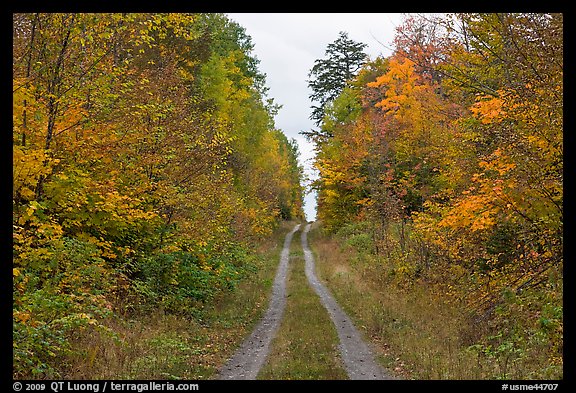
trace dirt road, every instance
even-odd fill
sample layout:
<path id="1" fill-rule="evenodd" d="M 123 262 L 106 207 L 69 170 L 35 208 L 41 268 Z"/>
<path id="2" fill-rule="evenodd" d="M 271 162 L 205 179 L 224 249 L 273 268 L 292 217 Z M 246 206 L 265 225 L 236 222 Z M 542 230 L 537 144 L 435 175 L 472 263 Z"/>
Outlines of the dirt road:
<path id="1" fill-rule="evenodd" d="M 243 343 L 234 355 L 222 368 L 217 378 L 223 380 L 255 379 L 269 352 L 269 346 L 280 324 L 283 315 L 286 302 L 286 280 L 289 264 L 289 251 L 293 235 L 301 226 L 297 225 L 286 236 L 273 286 L 272 294 L 269 306 L 265 314 L 252 333 Z M 328 290 L 318 279 L 315 274 L 314 258 L 307 242 L 307 236 L 311 224 L 307 224 L 301 236 L 301 244 L 304 252 L 305 262 L 305 273 L 310 285 L 320 298 L 322 303 L 328 312 L 336 328 L 340 342 L 339 346 L 346 371 L 350 379 L 357 380 L 374 380 L 393 379 L 384 369 L 375 362 L 374 357 L 369 347 L 364 341 L 348 316 L 337 303 Z"/>
<path id="2" fill-rule="evenodd" d="M 299 223 L 286 236 L 273 286 L 272 294 L 268 308 L 265 314 L 252 333 L 243 343 L 231 359 L 229 359 L 220 372 L 217 379 L 224 380 L 228 379 L 235 380 L 254 380 L 263 364 L 269 351 L 269 345 L 275 334 L 282 318 L 286 302 L 286 278 L 288 269 L 290 246 L 294 234 L 300 227 Z"/>
<path id="3" fill-rule="evenodd" d="M 311 224 L 307 224 L 301 236 L 301 243 L 304 251 L 305 263 L 305 272 L 311 286 L 320 298 L 322 303 L 327 310 L 336 328 L 340 341 L 340 349 L 345 368 L 351 380 L 372 380 L 393 379 L 382 367 L 375 362 L 373 354 L 348 316 L 337 303 L 328 290 L 318 279 L 315 274 L 315 268 L 314 259 L 311 251 L 308 246 L 307 237 Z"/>

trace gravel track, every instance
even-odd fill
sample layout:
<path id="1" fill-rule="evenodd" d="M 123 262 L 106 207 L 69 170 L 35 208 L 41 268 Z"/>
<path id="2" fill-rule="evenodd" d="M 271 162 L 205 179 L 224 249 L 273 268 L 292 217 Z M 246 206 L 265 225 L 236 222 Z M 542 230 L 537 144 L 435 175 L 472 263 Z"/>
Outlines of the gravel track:
<path id="1" fill-rule="evenodd" d="M 289 260 L 290 246 L 294 234 L 300 227 L 299 223 L 286 236 L 283 248 L 281 252 L 280 260 L 273 285 L 272 294 L 268 309 L 252 333 L 243 343 L 233 356 L 222 368 L 217 378 L 221 380 L 254 380 L 263 364 L 269 352 L 269 346 L 279 326 L 283 315 L 286 302 L 286 280 Z"/>
<path id="2" fill-rule="evenodd" d="M 348 316 L 337 303 L 328 290 L 318 279 L 315 274 L 315 265 L 312 253 L 308 246 L 307 237 L 311 224 L 307 224 L 301 236 L 301 243 L 304 251 L 305 263 L 305 273 L 311 286 L 320 298 L 322 303 L 328 312 L 337 330 L 338 336 L 340 340 L 340 349 L 345 368 L 351 380 L 383 380 L 394 379 L 379 365 L 375 361 L 372 352 L 361 336 Z"/>
<path id="3" fill-rule="evenodd" d="M 255 380 L 259 371 L 264 363 L 269 352 L 270 344 L 278 329 L 283 315 L 286 303 L 286 280 L 289 262 L 290 245 L 294 234 L 301 226 L 297 225 L 286 236 L 273 286 L 272 294 L 268 309 L 252 333 L 221 369 L 217 379 L 224 380 Z M 320 298 L 336 328 L 340 342 L 339 346 L 346 371 L 351 380 L 381 380 L 394 379 L 381 366 L 376 363 L 372 352 L 348 316 L 337 303 L 328 290 L 318 279 L 315 274 L 315 265 L 313 256 L 307 241 L 307 237 L 311 224 L 307 224 L 301 236 L 301 242 L 304 253 L 305 263 L 305 273 L 311 287 Z"/>

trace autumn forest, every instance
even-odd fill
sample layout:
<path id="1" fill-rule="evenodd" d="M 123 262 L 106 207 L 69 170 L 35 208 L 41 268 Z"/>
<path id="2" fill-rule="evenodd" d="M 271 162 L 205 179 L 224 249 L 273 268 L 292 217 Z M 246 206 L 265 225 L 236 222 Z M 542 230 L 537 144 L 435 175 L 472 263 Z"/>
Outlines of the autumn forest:
<path id="1" fill-rule="evenodd" d="M 297 144 L 274 125 L 279 106 L 270 96 L 246 29 L 223 14 L 82 14 L 13 14 L 13 377 L 17 379 L 209 379 L 245 337 L 264 310 L 282 240 L 292 224 L 304 222 L 303 196 L 312 189 L 317 192 L 318 214 L 309 239 L 319 264 L 318 273 L 376 348 L 383 365 L 394 369 L 405 379 L 563 379 L 563 16 L 559 14 L 486 14 L 406 15 L 396 31 L 392 56 L 371 58 L 343 31 L 309 70 L 311 113 L 316 128 L 301 131 L 315 146 L 314 165 L 320 175 L 308 187 Z M 423 319 L 432 304 L 440 310 L 438 322 Z"/>

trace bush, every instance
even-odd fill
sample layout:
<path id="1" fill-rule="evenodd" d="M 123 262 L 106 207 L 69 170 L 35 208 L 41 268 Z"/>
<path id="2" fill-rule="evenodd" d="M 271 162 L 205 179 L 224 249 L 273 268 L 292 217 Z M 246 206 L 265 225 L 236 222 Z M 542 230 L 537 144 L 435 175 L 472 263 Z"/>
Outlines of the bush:
<path id="1" fill-rule="evenodd" d="M 221 292 L 234 289 L 238 281 L 248 272 L 253 269 L 253 265 L 247 256 L 246 251 L 239 247 L 232 248 L 219 254 L 206 250 L 200 250 L 195 252 L 179 251 L 166 254 L 159 254 L 143 259 L 140 263 L 136 278 L 136 289 L 139 295 L 146 299 L 145 303 L 152 307 L 160 305 L 167 311 L 177 313 L 196 313 L 201 310 L 204 304 L 212 299 Z"/>
<path id="2" fill-rule="evenodd" d="M 99 257 L 99 249 L 90 243 L 70 238 L 63 238 L 61 243 L 54 243 L 54 249 L 47 253 L 45 264 L 28 264 L 14 269 L 13 290 L 14 299 L 13 310 L 13 372 L 15 378 L 45 377 L 52 378 L 58 377 L 58 358 L 72 351 L 69 339 L 76 331 L 89 327 L 103 328 L 101 321 L 109 314 L 111 306 L 107 302 L 103 294 L 107 285 L 111 284 L 111 273 L 105 266 L 104 260 Z"/>
<path id="3" fill-rule="evenodd" d="M 371 233 L 372 229 L 369 222 L 361 222 L 359 223 L 355 223 L 349 224 L 341 228 L 337 233 L 337 237 L 343 240 L 343 244 L 346 246 L 351 247 L 362 253 L 366 253 L 370 254 L 374 253 L 374 244 L 373 237 Z"/>

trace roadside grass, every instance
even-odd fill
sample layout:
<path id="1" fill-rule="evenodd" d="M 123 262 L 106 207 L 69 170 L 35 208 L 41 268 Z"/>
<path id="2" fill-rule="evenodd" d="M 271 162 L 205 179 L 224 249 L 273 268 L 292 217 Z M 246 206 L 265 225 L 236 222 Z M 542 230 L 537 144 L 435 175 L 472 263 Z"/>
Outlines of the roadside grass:
<path id="1" fill-rule="evenodd" d="M 383 366 L 406 379 L 478 379 L 489 378 L 478 365 L 478 356 L 468 352 L 462 342 L 466 324 L 459 310 L 452 306 L 441 304 L 423 286 L 415 286 L 409 291 L 401 290 L 389 281 L 385 264 L 366 255 L 361 255 L 350 247 L 342 247 L 339 242 L 322 234 L 315 222 L 309 235 L 310 245 L 316 259 L 318 277 L 328 287 L 342 307 L 350 316 L 355 324 L 374 345 L 377 351 L 376 356 Z"/>
<path id="2" fill-rule="evenodd" d="M 190 380 L 215 378 L 219 367 L 233 354 L 261 317 L 268 304 L 272 285 L 286 233 L 292 229 L 296 222 L 283 222 L 270 239 L 262 243 L 257 252 L 259 256 L 257 269 L 243 280 L 233 291 L 225 293 L 202 310 L 202 319 L 165 314 L 161 309 L 149 314 L 133 315 L 128 319 L 117 315 L 107 321 L 108 331 L 79 331 L 74 341 L 74 347 L 83 348 L 80 356 L 68 357 L 63 379 L 131 379 L 135 380 L 176 379 Z"/>
<path id="3" fill-rule="evenodd" d="M 319 298 L 309 286 L 304 270 L 305 262 L 299 239 L 299 231 L 291 244 L 290 263 L 287 280 L 287 300 L 285 312 L 281 324 L 271 345 L 271 349 L 266 362 L 259 374 L 257 379 L 266 380 L 336 380 L 349 379 L 342 365 L 338 344 L 339 340 L 334 326 L 327 312 L 321 303 Z"/>

